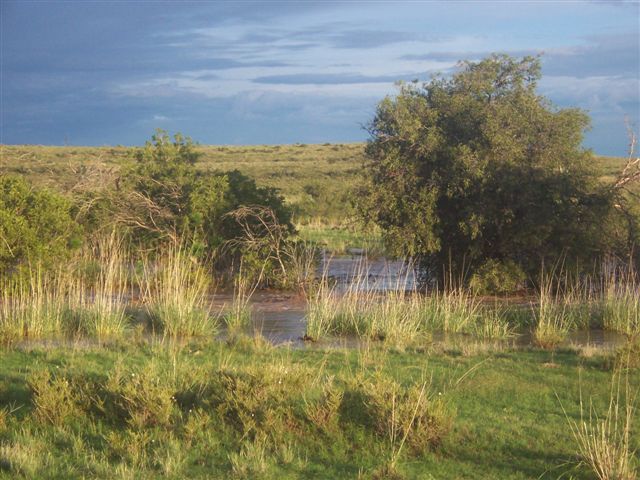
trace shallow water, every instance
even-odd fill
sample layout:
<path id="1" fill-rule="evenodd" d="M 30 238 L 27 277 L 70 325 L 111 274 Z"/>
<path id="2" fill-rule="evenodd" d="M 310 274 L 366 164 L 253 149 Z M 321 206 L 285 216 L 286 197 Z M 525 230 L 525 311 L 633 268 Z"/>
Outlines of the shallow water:
<path id="1" fill-rule="evenodd" d="M 417 270 L 405 261 L 391 260 L 382 257 L 378 258 L 369 258 L 355 255 L 349 256 L 331 256 L 324 254 L 318 267 L 316 274 L 318 278 L 326 277 L 339 288 L 345 289 L 349 287 L 359 290 L 372 291 L 378 291 L 403 290 L 408 291 L 417 289 Z"/>
<path id="2" fill-rule="evenodd" d="M 324 276 L 336 283 L 336 287 L 344 291 L 355 282 L 357 288 L 369 291 L 413 290 L 417 284 L 417 276 L 414 270 L 401 261 L 390 261 L 383 258 L 371 259 L 355 256 L 342 256 L 338 257 L 326 257 L 318 268 L 318 276 Z M 275 344 L 289 343 L 300 346 L 306 344 L 301 340 L 305 333 L 305 300 L 301 296 L 279 292 L 256 292 L 252 298 L 253 314 L 253 321 L 247 333 L 257 332 Z M 591 346 L 604 349 L 613 349 L 621 345 L 626 341 L 626 337 L 620 333 L 595 329 L 584 329 L 571 332 L 560 347 L 582 347 Z M 497 344 L 507 347 L 523 348 L 534 345 L 532 335 L 528 331 L 506 340 L 482 340 L 466 334 L 453 334 L 435 333 L 431 341 L 436 344 L 459 346 L 482 343 Z M 349 336 L 324 340 L 320 345 L 355 346 L 361 341 Z M 233 298 L 231 294 L 219 294 L 211 298 L 216 309 L 220 309 L 232 302 Z M 510 304 L 527 306 L 531 300 L 520 298 Z"/>

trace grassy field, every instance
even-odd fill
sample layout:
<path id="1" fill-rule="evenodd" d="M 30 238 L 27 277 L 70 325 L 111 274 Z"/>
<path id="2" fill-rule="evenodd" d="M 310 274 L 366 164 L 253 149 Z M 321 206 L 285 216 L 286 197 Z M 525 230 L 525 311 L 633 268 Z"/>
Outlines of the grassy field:
<path id="1" fill-rule="evenodd" d="M 507 351 L 463 356 L 458 350 L 402 352 L 382 349 L 328 350 L 276 348 L 248 339 L 230 344 L 191 345 L 180 348 L 165 345 L 59 346 L 18 349 L 0 353 L 0 478 L 225 478 L 392 478 L 477 479 L 593 478 L 588 469 L 578 466 L 578 448 L 567 421 L 580 419 L 580 397 L 600 413 L 607 411 L 614 362 L 605 356 L 584 355 L 577 351 Z M 630 439 L 632 448 L 640 448 L 640 433 L 635 426 Z M 640 375 L 629 375 L 631 389 L 640 387 Z"/>
<path id="2" fill-rule="evenodd" d="M 259 185 L 278 188 L 290 205 L 294 207 L 298 220 L 317 218 L 329 222 L 343 222 L 351 215 L 347 192 L 360 180 L 364 158 L 364 144 L 302 145 L 274 146 L 199 146 L 195 149 L 201 154 L 198 167 L 204 171 L 218 170 L 225 171 L 236 169 L 255 179 Z M 30 180 L 39 185 L 47 185 L 60 191 L 70 191 L 79 180 L 77 176 L 100 176 L 120 166 L 130 158 L 133 149 L 125 147 L 58 147 L 30 146 L 2 146 L 0 171 L 25 175 Z"/>
<path id="3" fill-rule="evenodd" d="M 348 248 L 367 246 L 379 252 L 381 248 L 380 235 L 374 230 L 366 231 L 357 223 L 350 201 L 350 190 L 362 180 L 362 166 L 364 162 L 364 144 L 335 144 L 256 146 L 198 146 L 197 151 L 202 154 L 198 167 L 204 171 L 219 170 L 225 171 L 236 169 L 253 178 L 260 185 L 278 188 L 294 212 L 294 219 L 303 238 L 324 244 L 337 253 L 344 253 Z M 0 172 L 22 174 L 37 185 L 45 185 L 60 191 L 69 192 L 82 183 L 104 188 L 104 178 L 112 180 L 112 176 L 131 156 L 133 149 L 128 147 L 68 147 L 5 145 L 0 147 Z M 624 165 L 625 159 L 613 157 L 595 157 L 602 180 L 609 183 Z"/>

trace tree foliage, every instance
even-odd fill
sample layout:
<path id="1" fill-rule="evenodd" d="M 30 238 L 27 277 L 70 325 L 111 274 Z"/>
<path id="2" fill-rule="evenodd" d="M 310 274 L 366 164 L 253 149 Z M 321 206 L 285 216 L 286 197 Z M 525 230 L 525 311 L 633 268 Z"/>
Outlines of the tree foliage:
<path id="1" fill-rule="evenodd" d="M 582 147 L 583 133 L 589 126 L 589 116 L 577 109 L 558 109 L 535 91 L 540 76 L 540 60 L 533 57 L 516 59 L 503 55 L 494 55 L 476 63 L 463 61 L 458 72 L 449 78 L 436 77 L 427 83 L 401 84 L 398 95 L 382 100 L 369 127 L 371 137 L 367 147 L 367 183 L 358 199 L 364 218 L 382 227 L 389 247 L 396 253 L 416 257 L 437 276 L 445 268 L 459 274 L 468 268 L 477 268 L 488 261 L 513 262 L 529 274 L 536 272 L 544 261 L 555 261 L 559 258 L 586 259 L 624 247 L 625 236 L 615 229 L 621 225 L 615 214 L 612 192 L 599 183 L 592 168 L 594 156 Z"/>
<path id="2" fill-rule="evenodd" d="M 34 188 L 23 178 L 5 175 L 0 175 L 0 274 L 10 273 L 17 269 L 34 268 L 38 265 L 45 268 L 53 266 L 69 256 L 69 252 L 80 244 L 81 229 L 71 216 L 71 203 L 64 197 L 48 190 Z"/>

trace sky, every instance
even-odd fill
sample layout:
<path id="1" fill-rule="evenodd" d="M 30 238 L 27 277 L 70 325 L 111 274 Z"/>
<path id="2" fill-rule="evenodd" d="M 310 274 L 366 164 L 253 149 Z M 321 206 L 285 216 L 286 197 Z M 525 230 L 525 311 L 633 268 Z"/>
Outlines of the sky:
<path id="1" fill-rule="evenodd" d="M 396 80 L 429 80 L 433 74 L 451 75 L 459 60 L 478 60 L 496 51 L 516 56 L 542 53 L 543 76 L 538 90 L 559 107 L 578 107 L 587 111 L 593 120 L 584 145 L 603 155 L 625 155 L 629 149 L 625 118 L 638 130 L 640 126 L 640 1 L 589 0 L 527 1 L 456 1 L 368 2 L 360 1 L 284 2 L 56 1 L 0 0 L 0 144 L 141 145 L 159 128 L 185 134 L 202 144 L 256 144 L 357 142 L 369 138 L 365 128 L 381 99 L 397 92 Z"/>

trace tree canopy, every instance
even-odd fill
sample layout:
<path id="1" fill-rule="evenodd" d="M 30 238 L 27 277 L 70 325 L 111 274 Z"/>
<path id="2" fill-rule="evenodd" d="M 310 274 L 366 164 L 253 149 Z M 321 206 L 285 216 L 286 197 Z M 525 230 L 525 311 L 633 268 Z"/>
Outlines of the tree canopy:
<path id="1" fill-rule="evenodd" d="M 626 237 L 615 230 L 616 220 L 611 191 L 599 182 L 592 168 L 594 155 L 582 146 L 583 135 L 590 122 L 587 114 L 575 108 L 559 109 L 535 90 L 542 73 L 538 57 L 511 58 L 505 55 L 493 55 L 479 62 L 461 62 L 458 72 L 449 78 L 436 77 L 426 83 L 401 84 L 398 95 L 381 100 L 369 129 L 371 136 L 367 146 L 367 182 L 360 193 L 359 201 L 364 217 L 382 227 L 388 245 L 395 254 L 414 256 L 437 276 L 445 269 L 458 273 L 468 268 L 477 269 L 488 261 L 514 263 L 526 273 L 534 274 L 544 261 L 555 261 L 561 257 L 574 260 L 590 259 L 607 251 L 623 248 Z"/>

